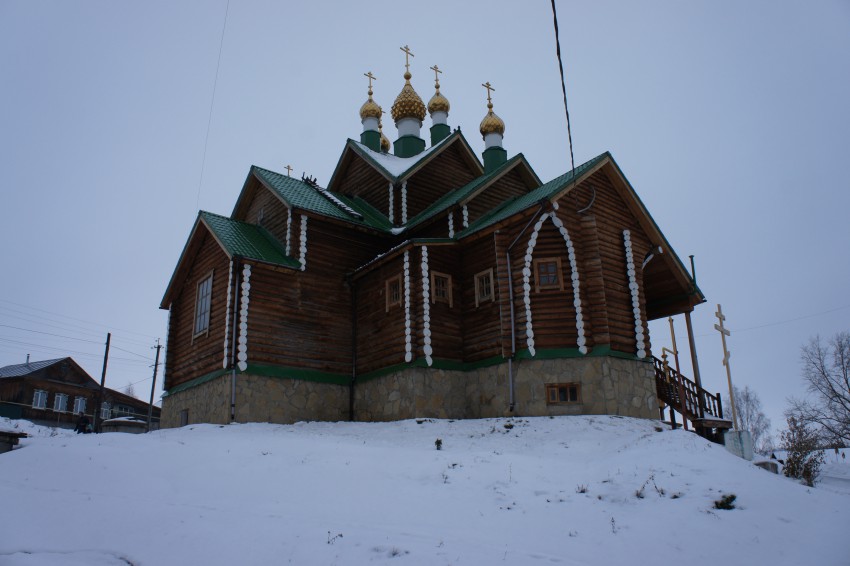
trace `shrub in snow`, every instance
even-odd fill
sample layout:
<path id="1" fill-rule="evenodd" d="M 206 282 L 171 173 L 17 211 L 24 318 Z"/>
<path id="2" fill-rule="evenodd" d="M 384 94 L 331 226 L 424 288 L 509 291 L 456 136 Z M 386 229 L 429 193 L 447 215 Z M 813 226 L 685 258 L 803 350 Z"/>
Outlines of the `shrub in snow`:
<path id="1" fill-rule="evenodd" d="M 784 466 L 783 473 L 788 477 L 802 480 L 805 484 L 811 487 L 817 481 L 824 458 L 823 454 L 819 449 L 819 441 L 817 432 L 809 427 L 805 422 L 793 416 L 787 418 L 788 429 L 780 434 L 782 448 L 788 451 Z"/>
<path id="2" fill-rule="evenodd" d="M 714 501 L 714 509 L 726 510 L 730 510 L 735 509 L 734 501 L 737 499 L 735 494 L 722 495 L 721 499 Z"/>

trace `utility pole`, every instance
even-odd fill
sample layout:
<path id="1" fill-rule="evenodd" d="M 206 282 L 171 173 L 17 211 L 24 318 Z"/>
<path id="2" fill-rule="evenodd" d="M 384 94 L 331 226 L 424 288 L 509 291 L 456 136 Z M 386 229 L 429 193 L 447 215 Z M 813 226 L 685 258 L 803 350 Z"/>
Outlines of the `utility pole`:
<path id="1" fill-rule="evenodd" d="M 148 413 L 147 426 L 147 432 L 150 432 L 151 428 L 152 418 L 152 413 L 154 398 L 156 382 L 157 373 L 159 362 L 158 362 L 160 353 L 161 345 L 158 337 L 155 349 L 156 349 L 156 353 L 153 376 L 153 380 L 151 388 L 150 400 Z"/>
<path id="2" fill-rule="evenodd" d="M 105 385 L 105 380 L 107 369 L 108 358 L 111 339 L 111 333 L 107 333 L 107 338 L 106 342 L 100 387 L 98 397 L 97 409 L 94 418 L 94 431 L 99 433 L 99 422 L 103 398 L 103 393 Z"/>

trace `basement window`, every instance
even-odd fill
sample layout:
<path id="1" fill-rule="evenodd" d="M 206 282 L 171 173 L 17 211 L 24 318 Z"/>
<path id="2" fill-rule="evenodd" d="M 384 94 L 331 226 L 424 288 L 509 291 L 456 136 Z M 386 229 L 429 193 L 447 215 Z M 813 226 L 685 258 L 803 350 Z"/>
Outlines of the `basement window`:
<path id="1" fill-rule="evenodd" d="M 210 309 L 213 273 L 211 272 L 199 282 L 197 286 L 195 312 L 193 339 L 203 334 L 207 334 L 209 330 Z"/>
<path id="2" fill-rule="evenodd" d="M 561 263 L 560 258 L 543 258 L 534 260 L 534 269 L 536 286 L 535 288 L 536 292 L 550 289 L 563 290 L 561 274 Z"/>
<path id="3" fill-rule="evenodd" d="M 401 275 L 399 274 L 387 280 L 385 284 L 386 303 L 385 310 L 387 313 L 392 306 L 401 306 Z"/>
<path id="4" fill-rule="evenodd" d="M 179 414 L 180 424 L 181 427 L 185 426 L 189 424 L 189 410 L 187 409 L 182 409 Z"/>
<path id="5" fill-rule="evenodd" d="M 581 403 L 581 387 L 579 383 L 564 383 L 562 384 L 546 384 L 547 405 L 570 404 Z"/>
<path id="6" fill-rule="evenodd" d="M 493 283 L 493 269 L 491 268 L 475 275 L 475 286 L 476 308 L 481 303 L 494 300 Z"/>
<path id="7" fill-rule="evenodd" d="M 441 303 L 446 303 L 451 307 L 453 302 L 452 299 L 451 276 L 447 274 L 431 271 L 431 295 L 432 303 L 443 302 Z"/>

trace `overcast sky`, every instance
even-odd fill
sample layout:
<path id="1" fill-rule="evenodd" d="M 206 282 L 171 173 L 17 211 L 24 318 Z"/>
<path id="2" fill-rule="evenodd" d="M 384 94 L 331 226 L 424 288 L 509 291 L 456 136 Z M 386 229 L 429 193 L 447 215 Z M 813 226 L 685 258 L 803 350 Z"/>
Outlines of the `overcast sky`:
<path id="1" fill-rule="evenodd" d="M 441 90 L 451 103 L 450 126 L 460 126 L 476 152 L 484 151 L 478 125 L 486 111 L 485 81 L 492 82 L 494 109 L 506 123 L 504 146 L 510 155 L 523 152 L 544 182 L 571 168 L 549 2 L 300 2 L 222 0 L 125 2 L 0 0 L 0 236 L 3 264 L 0 280 L 0 365 L 71 355 L 99 380 L 106 331 L 114 332 L 106 385 L 119 389 L 132 382 L 141 397 L 150 391 L 154 339 L 165 338 L 167 314 L 157 308 L 199 208 L 229 215 L 252 163 L 281 172 L 287 164 L 327 183 L 347 138 L 360 139 L 359 107 L 366 98 L 366 71 L 375 73 L 375 99 L 388 110 L 403 84 L 404 44 L 412 49 L 412 83 L 425 101 L 433 94 L 432 64 L 442 68 Z M 850 1 L 825 0 L 816 2 L 557 2 L 576 163 L 610 150 L 682 261 L 695 254 L 697 281 L 708 301 L 694 312 L 696 343 L 705 387 L 726 392 L 720 339 L 713 327 L 717 302 L 727 316 L 733 381 L 757 390 L 776 429 L 789 396 L 805 394 L 799 375 L 799 348 L 812 337 L 850 329 L 850 183 L 846 171 L 850 152 Z M 652 325 L 654 353 L 670 343 L 667 321 Z M 683 317 L 675 321 L 685 374 L 691 376 Z M 388 115 L 385 131 L 392 141 L 398 136 Z"/>

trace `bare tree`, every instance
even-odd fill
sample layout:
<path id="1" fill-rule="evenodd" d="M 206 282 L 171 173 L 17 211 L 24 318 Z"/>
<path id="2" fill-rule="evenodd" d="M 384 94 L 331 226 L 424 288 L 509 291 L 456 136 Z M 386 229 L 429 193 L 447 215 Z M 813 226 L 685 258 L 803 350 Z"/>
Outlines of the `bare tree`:
<path id="1" fill-rule="evenodd" d="M 840 440 L 846 442 L 850 441 L 850 332 L 839 332 L 825 343 L 818 336 L 810 340 L 809 344 L 802 348 L 801 355 L 803 366 L 803 378 L 812 397 L 808 399 L 789 399 L 791 406 L 788 412 L 806 423 L 819 426 L 823 440 L 834 441 Z"/>
<path id="2" fill-rule="evenodd" d="M 754 450 L 758 453 L 766 453 L 773 444 L 769 433 L 771 425 L 769 418 L 764 414 L 758 394 L 747 386 L 742 390 L 735 386 L 733 388 L 736 408 L 740 426 L 751 433 Z"/>
<path id="3" fill-rule="evenodd" d="M 123 393 L 128 396 L 136 398 L 134 387 L 132 383 L 129 383 L 124 389 Z"/>

